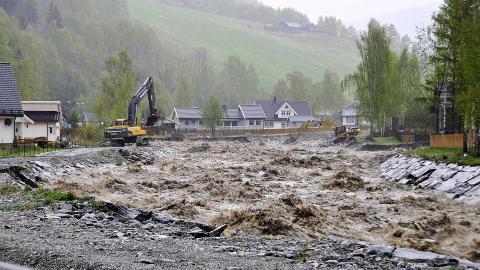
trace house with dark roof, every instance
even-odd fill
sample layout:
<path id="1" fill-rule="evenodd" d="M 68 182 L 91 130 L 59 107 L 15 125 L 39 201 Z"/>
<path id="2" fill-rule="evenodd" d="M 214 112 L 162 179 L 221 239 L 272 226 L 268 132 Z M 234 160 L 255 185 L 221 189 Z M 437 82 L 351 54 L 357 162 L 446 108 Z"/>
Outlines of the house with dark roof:
<path id="1" fill-rule="evenodd" d="M 360 123 L 359 117 L 359 113 L 358 112 L 360 103 L 358 101 L 354 101 L 354 102 L 345 107 L 342 111 L 342 125 L 346 127 L 351 128 L 359 127 Z"/>
<path id="2" fill-rule="evenodd" d="M 190 131 L 194 131 L 202 129 L 200 124 L 201 118 L 201 109 L 198 107 L 174 107 L 171 118 L 180 124 L 176 124 L 176 129 L 186 130 Z"/>
<path id="3" fill-rule="evenodd" d="M 45 139 L 50 142 L 54 142 L 59 141 L 61 134 L 61 130 L 63 123 L 63 118 L 61 105 L 61 101 L 23 101 L 22 104 L 25 116 L 22 120 L 18 120 L 15 130 L 15 134 L 17 138 L 26 140 Z"/>
<path id="4" fill-rule="evenodd" d="M 217 128 L 220 129 L 263 129 L 266 116 L 261 106 L 253 104 L 244 104 L 233 107 L 223 106 L 224 116 L 222 120 L 223 125 Z M 181 130 L 194 131 L 204 129 L 201 123 L 202 115 L 200 107 L 179 108 L 175 107 L 172 113 L 171 118 L 177 122 L 176 128 Z"/>
<path id="5" fill-rule="evenodd" d="M 307 101 L 298 101 L 293 100 L 289 101 L 281 101 L 275 98 L 271 100 L 259 100 L 255 101 L 255 105 L 260 105 L 265 113 L 266 117 L 264 124 L 265 128 L 272 129 L 291 128 L 300 127 L 304 122 L 316 120 L 312 113 L 309 105 Z"/>
<path id="6" fill-rule="evenodd" d="M 24 114 L 19 93 L 11 64 L 9 63 L 0 63 L 0 143 L 13 143 L 15 138 L 15 120 L 18 118 L 23 118 Z"/>
<path id="7" fill-rule="evenodd" d="M 290 22 L 286 21 L 281 21 L 278 25 L 278 29 L 280 29 L 280 31 L 293 33 L 298 32 L 315 32 L 315 25 L 311 23 Z"/>

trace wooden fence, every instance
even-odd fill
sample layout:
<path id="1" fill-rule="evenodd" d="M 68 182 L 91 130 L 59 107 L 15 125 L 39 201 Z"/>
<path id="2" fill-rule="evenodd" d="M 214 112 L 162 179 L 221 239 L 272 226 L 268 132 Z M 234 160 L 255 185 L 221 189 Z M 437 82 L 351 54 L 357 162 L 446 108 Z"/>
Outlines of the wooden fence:
<path id="1" fill-rule="evenodd" d="M 430 147 L 441 148 L 463 148 L 464 134 L 459 133 L 461 134 L 450 134 L 434 135 L 430 135 Z M 473 148 L 475 144 L 476 139 L 476 135 L 472 133 L 468 133 L 467 136 L 467 147 L 469 148 Z"/>
<path id="2" fill-rule="evenodd" d="M 303 134 L 311 134 L 329 132 L 329 131 L 333 132 L 332 128 L 324 127 L 318 128 L 309 128 L 303 129 L 295 128 L 273 129 L 231 129 L 233 130 L 225 129 L 220 129 L 215 131 L 216 136 L 224 136 L 247 135 L 268 135 Z M 199 130 L 192 133 L 203 136 L 210 135 L 210 130 Z"/>

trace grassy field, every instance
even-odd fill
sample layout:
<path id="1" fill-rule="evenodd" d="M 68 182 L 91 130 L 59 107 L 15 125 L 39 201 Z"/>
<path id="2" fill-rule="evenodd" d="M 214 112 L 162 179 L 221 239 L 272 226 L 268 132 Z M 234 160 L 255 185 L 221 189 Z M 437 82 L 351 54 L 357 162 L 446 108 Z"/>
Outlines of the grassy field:
<path id="1" fill-rule="evenodd" d="M 211 52 L 218 70 L 229 55 L 235 55 L 241 57 L 245 62 L 254 64 L 260 79 L 261 88 L 270 92 L 277 79 L 284 78 L 287 73 L 296 70 L 301 71 L 317 81 L 321 80 L 324 70 L 329 69 L 336 72 L 341 76 L 351 73 L 359 62 L 359 56 L 354 41 L 341 38 L 322 37 L 315 33 L 282 35 L 277 33 L 265 32 L 261 24 L 214 15 L 190 9 L 156 3 L 156 0 L 128 0 L 130 14 L 136 19 L 154 28 L 162 40 L 176 43 L 180 47 L 189 50 L 200 47 L 205 47 Z"/>
<path id="2" fill-rule="evenodd" d="M 388 145 L 392 145 L 399 144 L 400 142 L 397 138 L 392 136 L 393 137 L 378 137 L 374 138 L 374 140 L 377 144 Z"/>
<path id="3" fill-rule="evenodd" d="M 414 154 L 422 158 L 435 161 L 446 163 L 454 163 L 462 165 L 476 166 L 480 166 L 480 158 L 476 158 L 472 156 L 468 155 L 463 157 L 463 148 L 435 148 L 427 147 L 425 148 L 420 148 L 416 149 Z"/>

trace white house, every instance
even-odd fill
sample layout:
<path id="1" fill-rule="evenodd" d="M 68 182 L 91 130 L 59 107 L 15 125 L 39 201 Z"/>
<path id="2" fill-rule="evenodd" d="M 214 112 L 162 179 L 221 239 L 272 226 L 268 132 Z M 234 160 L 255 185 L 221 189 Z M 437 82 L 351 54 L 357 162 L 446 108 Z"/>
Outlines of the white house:
<path id="1" fill-rule="evenodd" d="M 218 127 L 219 130 L 224 129 L 264 129 L 264 121 L 266 118 L 264 111 L 260 105 L 250 104 L 243 104 L 236 107 L 231 107 L 223 106 L 224 114 L 222 121 L 223 125 Z M 201 122 L 202 121 L 201 110 L 199 107 L 195 107 L 183 108 L 175 107 L 172 113 L 171 117 L 176 123 L 176 129 L 191 131 L 194 131 L 204 129 Z"/>
<path id="2" fill-rule="evenodd" d="M 344 108 L 342 112 L 342 125 L 348 128 L 350 128 L 359 127 L 360 123 L 359 121 L 358 111 L 360 103 L 357 101 L 355 101 Z"/>
<path id="3" fill-rule="evenodd" d="M 15 79 L 12 67 L 10 63 L 0 63 L 0 144 L 9 144 L 14 142 L 15 136 L 15 122 L 17 118 L 23 118 L 24 114 L 22 108 L 20 96 Z"/>
<path id="4" fill-rule="evenodd" d="M 255 101 L 255 104 L 260 105 L 265 113 L 266 117 L 265 122 L 265 128 L 270 129 L 292 128 L 300 127 L 304 122 L 316 120 L 312 113 L 309 105 L 307 101 L 281 101 L 276 98 L 270 100 L 259 100 Z"/>
<path id="5" fill-rule="evenodd" d="M 26 140 L 45 139 L 51 142 L 59 141 L 61 134 L 61 130 L 63 118 L 62 114 L 61 101 L 23 101 L 22 104 L 25 116 L 21 121 L 17 121 L 16 131 L 15 133 L 17 138 Z"/>

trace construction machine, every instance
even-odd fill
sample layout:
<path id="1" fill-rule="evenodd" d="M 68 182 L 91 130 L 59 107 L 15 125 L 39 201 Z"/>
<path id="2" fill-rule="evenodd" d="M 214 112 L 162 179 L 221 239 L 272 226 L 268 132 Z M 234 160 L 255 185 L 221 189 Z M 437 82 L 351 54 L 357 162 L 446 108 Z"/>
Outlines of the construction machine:
<path id="1" fill-rule="evenodd" d="M 326 128 L 334 131 L 337 126 L 334 122 L 330 121 L 326 121 L 308 120 L 310 121 L 306 121 L 297 129 L 297 133 L 294 135 L 290 136 L 290 138 L 288 138 L 286 142 L 288 143 L 292 143 L 297 141 L 299 137 L 303 135 L 305 131 L 306 131 L 310 128 Z"/>
<path id="2" fill-rule="evenodd" d="M 117 119 L 113 122 L 111 127 L 106 128 L 104 135 L 105 139 L 111 140 L 112 145 L 117 146 L 123 146 L 127 143 L 137 143 L 137 145 L 148 145 L 149 141 L 145 127 L 150 127 L 156 124 L 160 118 L 155 107 L 155 95 L 153 79 L 150 76 L 141 87 L 136 92 L 129 103 L 128 112 L 128 119 Z M 149 106 L 149 114 L 143 128 L 138 125 L 136 116 L 137 114 L 138 105 L 146 95 L 148 96 Z"/>
<path id="3" fill-rule="evenodd" d="M 342 127 L 336 127 L 335 130 L 335 134 L 336 138 L 334 142 L 337 143 L 343 142 L 347 140 L 348 138 L 357 137 L 360 133 L 360 129 L 358 128 L 348 128 L 344 126 L 340 126 Z"/>

